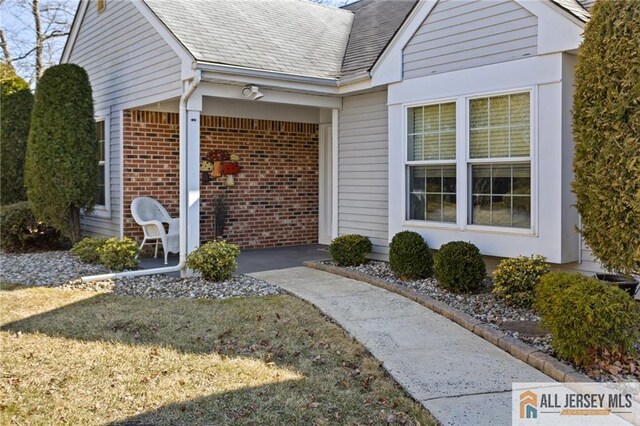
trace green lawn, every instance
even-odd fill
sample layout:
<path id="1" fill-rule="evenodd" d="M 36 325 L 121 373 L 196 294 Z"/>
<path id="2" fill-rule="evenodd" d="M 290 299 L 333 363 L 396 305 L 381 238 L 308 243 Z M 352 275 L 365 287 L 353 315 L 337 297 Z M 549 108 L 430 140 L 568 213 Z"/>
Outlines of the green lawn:
<path id="1" fill-rule="evenodd" d="M 290 296 L 232 299 L 224 301 L 118 297 L 110 294 L 23 287 L 4 283 L 0 292 L 0 423 L 40 425 L 61 424 L 306 424 L 388 424 L 436 424 L 427 411 L 406 396 L 362 346 L 308 304 Z"/>

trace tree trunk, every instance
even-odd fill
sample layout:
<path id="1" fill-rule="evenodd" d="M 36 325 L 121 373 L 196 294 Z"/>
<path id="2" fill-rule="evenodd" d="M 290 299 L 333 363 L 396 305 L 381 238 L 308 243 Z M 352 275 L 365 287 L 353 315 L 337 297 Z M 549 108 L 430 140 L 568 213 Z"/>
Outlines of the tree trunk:
<path id="1" fill-rule="evenodd" d="M 71 240 L 74 244 L 80 241 L 81 236 L 80 235 L 80 209 L 75 207 L 69 207 L 69 236 Z"/>

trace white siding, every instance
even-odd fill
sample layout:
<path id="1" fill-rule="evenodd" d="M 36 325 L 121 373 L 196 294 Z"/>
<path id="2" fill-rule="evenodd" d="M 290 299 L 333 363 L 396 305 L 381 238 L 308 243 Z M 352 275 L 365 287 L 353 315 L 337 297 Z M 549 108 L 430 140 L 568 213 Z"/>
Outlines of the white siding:
<path id="1" fill-rule="evenodd" d="M 378 92 L 348 97 L 344 98 L 342 110 L 339 117 L 338 222 L 338 231 L 340 235 L 354 233 L 368 236 L 374 244 L 374 253 L 381 254 L 388 253 L 388 167 L 387 90 Z"/>
<path id="2" fill-rule="evenodd" d="M 537 51 L 537 18 L 512 0 L 440 0 L 403 50 L 404 78 L 413 78 L 460 69 L 486 65 L 535 55 Z"/>
<path id="3" fill-rule="evenodd" d="M 107 133 L 110 146 L 110 188 L 111 194 L 110 217 L 87 216 L 83 220 L 83 232 L 90 236 L 119 236 L 122 208 L 120 187 L 121 183 L 121 127 L 120 117 L 122 108 L 126 105 L 140 106 L 163 99 L 175 98 L 181 95 L 181 60 L 130 1 L 109 1 L 104 12 L 98 14 L 94 2 L 90 3 L 82 20 L 77 38 L 68 61 L 82 66 L 88 71 L 93 91 L 95 111 L 108 111 L 110 118 L 110 128 Z"/>

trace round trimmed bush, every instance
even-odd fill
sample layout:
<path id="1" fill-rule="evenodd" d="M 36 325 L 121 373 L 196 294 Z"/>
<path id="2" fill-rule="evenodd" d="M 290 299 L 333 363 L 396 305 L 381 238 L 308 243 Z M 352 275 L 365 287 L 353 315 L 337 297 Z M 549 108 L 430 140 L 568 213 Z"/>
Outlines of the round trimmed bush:
<path id="1" fill-rule="evenodd" d="M 600 353 L 606 350 L 611 353 L 625 355 L 634 353 L 634 344 L 640 337 L 640 309 L 637 303 L 623 290 L 595 279 L 576 274 L 560 273 L 551 273 L 543 276 L 536 292 L 535 306 L 542 319 L 543 325 L 551 331 L 552 345 L 560 356 L 579 365 L 590 365 Z"/>
<path id="2" fill-rule="evenodd" d="M 494 272 L 493 277 L 494 285 L 493 294 L 507 303 L 512 306 L 526 308 L 531 308 L 533 304 L 535 296 L 535 290 L 539 283 L 542 276 L 550 272 L 544 256 L 536 256 L 528 257 L 520 256 L 520 257 L 502 260 Z"/>
<path id="3" fill-rule="evenodd" d="M 212 241 L 202 245 L 187 256 L 186 263 L 187 267 L 202 274 L 203 278 L 210 281 L 223 281 L 229 278 L 237 267 L 237 258 L 240 253 L 238 246 L 222 240 L 218 241 Z"/>
<path id="4" fill-rule="evenodd" d="M 98 262 L 108 268 L 117 271 L 121 271 L 125 269 L 131 269 L 136 267 L 139 262 L 137 258 L 140 251 L 138 244 L 132 239 L 125 237 L 124 239 L 112 238 L 108 239 L 97 249 L 98 257 Z"/>
<path id="5" fill-rule="evenodd" d="M 373 246 L 368 237 L 356 234 L 349 234 L 335 238 L 329 247 L 329 252 L 333 260 L 340 266 L 356 266 L 362 264 L 366 261 L 367 255 L 372 251 Z"/>
<path id="6" fill-rule="evenodd" d="M 398 277 L 405 279 L 417 279 L 430 277 L 433 273 L 433 256 L 427 244 L 419 233 L 411 231 L 403 231 L 396 234 L 393 238 L 390 245 L 389 260 L 389 265 L 392 272 Z"/>
<path id="7" fill-rule="evenodd" d="M 440 285 L 449 290 L 455 292 L 472 292 L 481 288 L 483 280 L 486 276 L 486 266 L 478 248 L 473 243 L 458 241 L 445 243 L 437 253 L 434 260 L 434 269 L 435 275 Z"/>
<path id="8" fill-rule="evenodd" d="M 67 242 L 56 229 L 37 221 L 34 216 L 27 202 L 21 202 L 2 207 L 0 214 L 0 248 L 5 251 L 10 252 L 21 252 L 43 250 L 55 250 L 62 249 L 67 247 Z"/>
<path id="9" fill-rule="evenodd" d="M 79 242 L 72 247 L 71 252 L 82 261 L 86 263 L 98 263 L 100 255 L 99 254 L 99 249 L 105 245 L 107 239 L 101 238 L 84 238 Z"/>

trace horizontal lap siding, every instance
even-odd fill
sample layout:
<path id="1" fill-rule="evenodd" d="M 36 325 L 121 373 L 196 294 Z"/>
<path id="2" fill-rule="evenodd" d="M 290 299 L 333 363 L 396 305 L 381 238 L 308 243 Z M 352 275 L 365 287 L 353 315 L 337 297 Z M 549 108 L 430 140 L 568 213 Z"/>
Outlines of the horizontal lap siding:
<path id="1" fill-rule="evenodd" d="M 483 1 L 459 0 L 440 0 L 407 45 L 403 51 L 404 78 L 413 78 L 460 69 L 486 65 L 535 55 L 537 51 L 537 18 L 512 0 L 487 0 Z"/>
<path id="2" fill-rule="evenodd" d="M 355 233 L 368 236 L 374 244 L 374 252 L 378 254 L 388 254 L 388 168 L 387 91 L 381 91 L 374 93 L 359 95 L 344 98 L 343 108 L 340 114 L 339 127 L 339 163 L 338 212 L 339 216 L 338 229 L 340 235 Z"/>
<path id="3" fill-rule="evenodd" d="M 109 111 L 110 127 L 108 134 L 110 147 L 110 180 L 111 210 L 110 219 L 91 216 L 84 217 L 82 222 L 84 235 L 95 236 L 119 236 L 123 204 L 121 198 L 121 113 L 125 104 L 134 103 L 141 106 L 159 99 L 168 99 L 181 96 L 181 60 L 130 1 L 112 1 L 107 3 L 105 11 L 98 15 L 95 3 L 90 4 L 82 21 L 76 42 L 70 55 L 69 62 L 83 66 L 88 71 L 93 91 L 95 111 Z"/>

